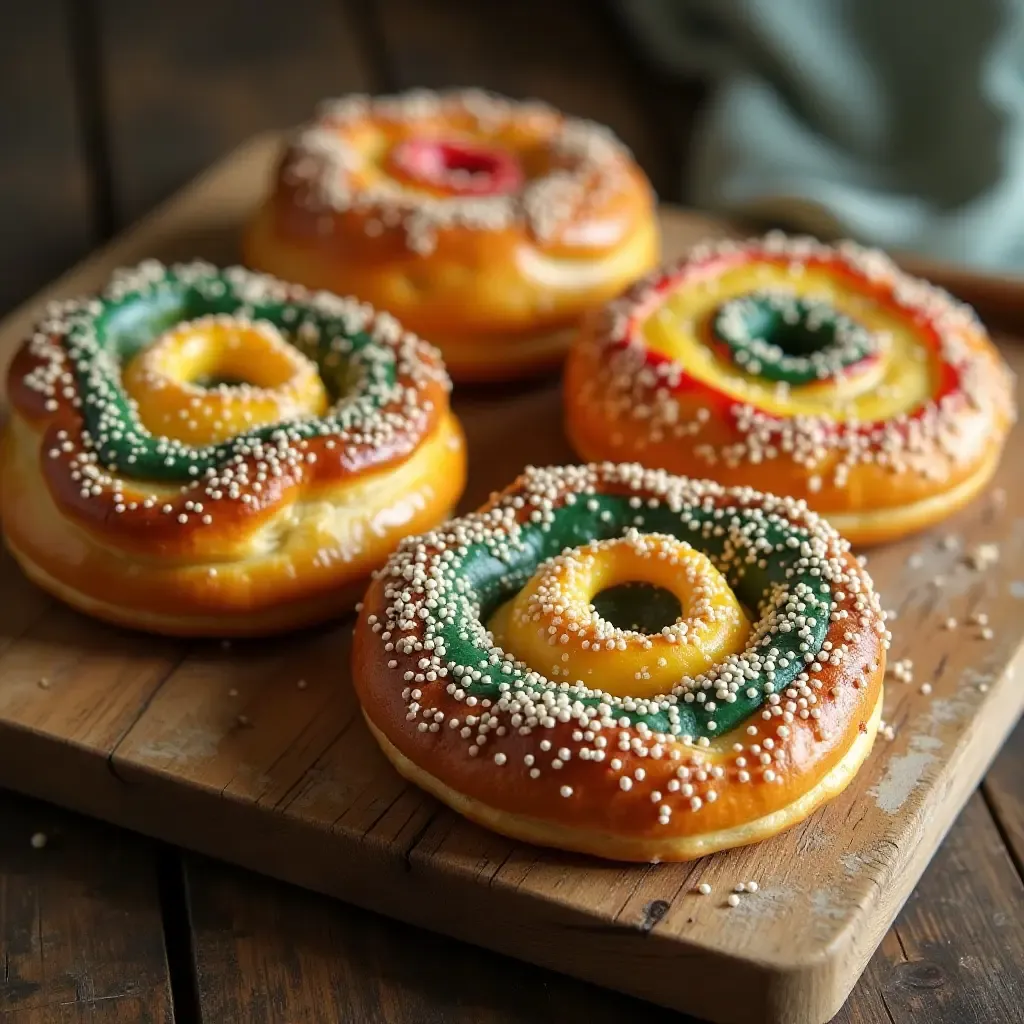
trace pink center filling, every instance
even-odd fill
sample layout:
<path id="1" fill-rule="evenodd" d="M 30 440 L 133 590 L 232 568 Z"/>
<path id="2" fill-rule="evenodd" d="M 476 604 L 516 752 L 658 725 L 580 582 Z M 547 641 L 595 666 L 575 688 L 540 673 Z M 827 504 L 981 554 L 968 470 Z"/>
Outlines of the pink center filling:
<path id="1" fill-rule="evenodd" d="M 444 190 L 457 195 L 488 196 L 511 194 L 521 188 L 524 176 L 522 168 L 517 158 L 505 149 L 488 147 L 460 140 L 455 141 L 432 138 L 414 138 L 403 141 L 393 148 L 388 156 L 391 171 L 412 182 Z"/>

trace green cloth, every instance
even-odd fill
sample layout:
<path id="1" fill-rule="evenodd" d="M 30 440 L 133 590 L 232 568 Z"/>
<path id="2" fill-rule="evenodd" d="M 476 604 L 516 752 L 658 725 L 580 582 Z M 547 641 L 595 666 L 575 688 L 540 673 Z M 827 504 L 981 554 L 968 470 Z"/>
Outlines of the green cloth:
<path id="1" fill-rule="evenodd" d="M 987 269 L 1024 270 L 1024 0 L 615 0 L 616 7 L 652 59 L 669 73 L 708 77 L 714 88 L 695 137 L 692 201 L 707 209 L 757 215 L 801 229 L 849 236 L 880 246 L 906 249 Z"/>

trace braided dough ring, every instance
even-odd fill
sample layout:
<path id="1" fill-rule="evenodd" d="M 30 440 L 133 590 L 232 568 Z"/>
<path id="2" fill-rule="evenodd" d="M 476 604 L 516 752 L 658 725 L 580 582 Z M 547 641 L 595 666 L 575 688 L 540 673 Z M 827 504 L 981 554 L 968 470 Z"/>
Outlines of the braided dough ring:
<path id="1" fill-rule="evenodd" d="M 931 284 L 908 277 L 883 255 L 846 243 L 834 249 L 809 239 L 772 234 L 763 239 L 702 245 L 679 262 L 652 275 L 587 323 L 568 359 L 564 389 L 567 430 L 576 450 L 587 460 L 635 460 L 676 473 L 711 477 L 728 486 L 745 485 L 803 498 L 855 544 L 878 543 L 927 527 L 965 506 L 991 479 L 1015 415 L 1012 377 L 974 313 Z"/>
<path id="2" fill-rule="evenodd" d="M 449 381 L 435 352 L 392 319 L 350 299 L 316 293 L 237 268 L 221 271 L 203 262 L 167 268 L 150 261 L 117 275 L 98 298 L 55 303 L 13 361 L 7 381 L 13 411 L 0 448 L 0 507 L 6 544 L 31 580 L 76 608 L 115 623 L 169 634 L 226 636 L 277 632 L 338 615 L 354 606 L 369 575 L 407 532 L 429 528 L 445 517 L 460 496 L 466 472 L 462 433 L 448 406 Z"/>
<path id="3" fill-rule="evenodd" d="M 421 91 L 388 97 L 354 96 L 324 103 L 315 121 L 300 131 L 282 157 L 270 195 L 249 226 L 244 245 L 246 263 L 289 280 L 359 297 L 396 315 L 403 323 L 440 347 L 456 380 L 501 378 L 529 374 L 560 364 L 582 312 L 608 300 L 653 266 L 659 254 L 651 185 L 621 143 L 606 128 L 567 117 L 537 102 L 521 103 L 471 90 L 439 94 Z"/>
<path id="4" fill-rule="evenodd" d="M 887 631 L 870 580 L 839 535 L 803 503 L 626 465 L 533 469 L 480 510 L 401 546 L 367 592 L 355 635 L 353 679 L 371 730 L 398 771 L 470 819 L 511 837 L 610 858 L 643 861 L 681 860 L 756 841 L 788 828 L 846 787 L 871 748 L 880 716 Z M 657 583 L 677 598 L 676 612 L 634 628 L 642 593 L 636 583 Z M 611 620 L 630 610 L 625 627 Z M 624 602 L 616 590 L 633 584 Z"/>

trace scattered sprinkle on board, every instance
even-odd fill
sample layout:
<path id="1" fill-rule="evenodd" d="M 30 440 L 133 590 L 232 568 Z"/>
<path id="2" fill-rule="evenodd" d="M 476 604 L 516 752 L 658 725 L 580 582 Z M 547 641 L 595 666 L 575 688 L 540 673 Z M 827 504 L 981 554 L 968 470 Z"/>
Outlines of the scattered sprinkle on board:
<path id="1" fill-rule="evenodd" d="M 365 730 L 347 676 L 351 622 L 277 641 L 187 644 L 107 629 L 54 604 L 24 580 L 6 555 L 0 557 L 0 784 L 297 884 L 724 1024 L 755 1021 L 820 1024 L 834 1015 L 1024 705 L 1024 672 L 1012 672 L 1024 632 L 1017 603 L 1024 546 L 1022 487 L 1013 476 L 1024 438 L 1018 427 L 994 488 L 958 517 L 929 534 L 872 552 L 868 566 L 887 608 L 894 609 L 892 662 L 905 668 L 887 681 L 886 734 L 847 793 L 798 828 L 760 845 L 680 865 L 626 867 L 530 848 L 481 831 L 399 780 Z M 253 140 L 110 247 L 67 275 L 0 325 L 0 353 L 5 363 L 50 297 L 80 295 L 101 286 L 113 268 L 153 256 L 168 261 L 201 257 L 223 263 L 236 260 L 238 228 L 261 194 L 279 141 L 269 135 Z M 563 435 L 557 382 L 526 388 L 466 391 L 454 400 L 468 433 L 474 474 L 463 508 L 472 509 L 525 465 L 573 461 Z M 665 254 L 676 255 L 703 236 L 725 233 L 720 225 L 691 213 L 664 211 Z M 1024 348 L 1004 339 L 1004 352 L 1024 379 Z M 654 901 L 667 908 L 654 922 L 645 910 Z M 684 984 L 690 965 L 702 984 Z"/>

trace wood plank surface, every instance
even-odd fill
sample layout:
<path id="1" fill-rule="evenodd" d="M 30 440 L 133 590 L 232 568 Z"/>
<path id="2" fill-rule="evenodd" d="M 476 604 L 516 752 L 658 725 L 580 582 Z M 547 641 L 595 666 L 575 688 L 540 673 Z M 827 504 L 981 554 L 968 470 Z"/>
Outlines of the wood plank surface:
<path id="1" fill-rule="evenodd" d="M 104 59 L 107 118 L 111 141 L 111 167 L 117 198 L 118 223 L 132 222 L 223 154 L 258 131 L 289 126 L 311 116 L 315 104 L 325 97 L 369 88 L 360 52 L 341 0 L 218 0 L 177 0 L 173 3 L 140 3 L 136 0 L 97 0 L 97 32 Z"/>
<path id="2" fill-rule="evenodd" d="M 1001 474 L 1010 499 L 1001 505 L 984 498 L 941 530 L 871 555 L 870 567 L 889 606 L 899 611 L 893 657 L 914 657 L 919 679 L 933 682 L 928 698 L 914 686 L 890 685 L 886 714 L 897 736 L 880 745 L 850 790 L 804 825 L 769 843 L 687 864 L 651 868 L 611 865 L 510 844 L 463 823 L 396 778 L 361 725 L 344 677 L 349 626 L 339 626 L 276 643 L 132 646 L 130 635 L 89 624 L 84 682 L 62 668 L 75 629 L 72 612 L 48 613 L 7 645 L 13 695 L 0 712 L 0 780 L 165 838 L 516 955 L 721 1020 L 820 1021 L 836 1010 L 1015 717 L 1023 692 L 1007 671 L 1020 646 L 1020 604 L 1006 572 L 1021 561 L 1024 542 L 1011 453 Z M 229 260 L 239 221 L 260 192 L 274 141 L 257 141 L 58 288 L 77 292 L 98 286 L 112 265 L 179 251 L 182 238 L 205 240 L 202 255 Z M 463 393 L 455 403 L 470 435 L 473 480 L 467 507 L 511 478 L 525 461 L 561 461 L 572 457 L 561 436 L 557 386 Z M 762 891 L 733 910 L 692 893 L 698 879 L 725 893 L 738 877 L 759 879 Z M 988 611 L 995 638 L 983 642 L 968 631 L 936 631 L 950 613 L 964 621 L 975 609 Z M 666 239 L 677 251 L 710 227 L 683 214 L 667 214 Z M 1001 565 L 984 575 L 969 569 L 962 551 L 983 540 L 1001 545 Z M 49 657 L 61 690 L 41 689 L 30 674 L 39 657 Z M 2 329 L 0 344 L 9 350 L 31 315 L 24 310 Z M 52 617 L 58 619 L 54 651 L 42 653 Z M 97 684 L 105 671 L 113 681 L 105 698 Z M 508 437 L 530 439 L 530 448 L 512 449 Z M 1020 370 L 1024 353 L 1012 346 L 1007 353 Z M 680 976 L 702 979 L 702 985 L 681 985 Z"/>
<path id="3" fill-rule="evenodd" d="M 170 988 L 165 957 L 154 844 L 21 797 L 0 792 L 0 957 L 0 1019 L 16 1024 L 87 1021 L 97 1024 L 169 1024 L 172 1020 Z"/>
<path id="4" fill-rule="evenodd" d="M 61 0 L 38 0 L 32 3 L 8 5 L 4 12 L 4 27 L 0 35 L 0 148 L 0 222 L 3 226 L 3 270 L 0 274 L 0 311 L 25 297 L 90 249 L 94 242 L 87 178 L 80 151 L 69 40 L 70 34 Z"/>
<path id="5" fill-rule="evenodd" d="M 366 1024 L 542 1024 L 584 1020 L 591 1024 L 610 1024 L 643 1018 L 649 1024 L 696 1024 L 700 1022 L 418 929 L 398 926 L 377 915 L 200 858 L 189 857 L 186 862 L 202 1024 L 242 1021 L 260 1024 L 301 1021 L 305 1024 L 333 1024 L 343 1020 Z"/>
<path id="6" fill-rule="evenodd" d="M 984 782 L 984 792 L 1019 872 L 1024 877 L 1024 721 L 1017 728 L 997 757 Z M 1016 590 L 1024 589 L 1024 566 L 1018 565 L 1019 578 L 1010 584 Z"/>
<path id="7" fill-rule="evenodd" d="M 153 843 L 0 790 L 0 1020 L 14 1024 L 169 1024 L 173 1019 L 171 989 L 164 948 L 156 847 Z M 85 157 L 88 151 L 81 85 L 84 50 L 77 15 L 84 9 L 56 0 L 43 0 L 7 8 L 0 44 L 0 221 L 3 225 L 0 309 L 20 300 L 93 246 L 104 228 L 95 204 L 96 185 Z M 16 582 L 15 571 L 5 552 L 0 555 L 0 607 L 6 626 L 0 645 L 0 663 L 14 638 L 25 633 L 53 608 L 39 593 Z M 15 699 L 12 688 L 3 686 L 4 700 Z M 32 686 L 37 687 L 45 666 L 39 665 Z"/>
<path id="8" fill-rule="evenodd" d="M 868 966 L 853 996 L 836 1018 L 834 1024 L 896 1024 L 919 1021 L 931 1024 L 984 1024 L 1021 1019 L 1024 954 L 1024 888 L 980 794 L 971 797 L 942 847 Z"/>
<path id="9" fill-rule="evenodd" d="M 185 862 L 203 1024 L 240 1020 L 256 1023 L 301 1020 L 317 1024 L 351 1020 L 387 1024 L 523 1024 L 583 1020 L 597 1024 L 643 1019 L 651 1024 L 699 1022 L 468 946 L 387 921 L 375 915 L 200 858 L 188 857 Z M 1020 966 L 1024 961 L 1022 887 L 980 796 L 974 795 L 833 1024 L 887 1024 L 920 1021 L 930 1024 L 984 1024 L 1015 1021 L 1021 998 Z"/>
<path id="10" fill-rule="evenodd" d="M 258 11 L 262 27 L 217 35 L 217 61 L 208 50 L 193 54 L 180 20 L 169 43 L 151 32 L 169 28 L 160 6 L 126 21 L 123 5 L 106 3 L 96 68 L 117 87 L 115 131 L 132 133 L 118 170 L 129 186 L 120 216 L 131 218 L 251 130 L 300 118 L 320 95 L 304 88 L 313 64 L 324 94 L 352 87 L 386 88 L 418 82 L 406 69 L 412 59 L 432 84 L 485 82 L 519 95 L 538 94 L 602 120 L 618 120 L 665 196 L 676 196 L 695 92 L 653 88 L 648 69 L 597 33 L 611 39 L 594 6 L 545 23 L 546 40 L 535 60 L 507 56 L 511 4 L 487 11 L 478 4 L 445 0 L 441 28 L 457 27 L 458 47 L 440 31 L 419 42 L 419 18 L 391 19 L 384 39 L 373 2 L 336 2 L 361 22 L 357 61 L 336 65 L 338 50 L 351 57 L 350 26 L 327 1 L 300 3 L 302 22 L 276 31 L 294 5 L 279 2 Z M 191 910 L 180 908 L 179 929 L 193 921 L 204 1021 L 489 1021 L 670 1019 L 648 1006 L 227 867 L 190 857 L 187 861 Z M 924 1020 L 937 1024 L 1011 1020 L 1022 1001 L 1019 876 L 1005 870 L 1007 853 L 994 828 L 1009 842 L 1019 871 L 1024 860 L 1024 725 L 1006 745 L 987 776 L 984 793 L 998 824 L 974 796 L 836 1019 L 844 1024 Z M 5 226 L 6 269 L 0 284 L 0 310 L 81 252 L 112 223 L 92 179 L 108 162 L 108 150 L 88 151 L 94 110 L 82 111 L 81 69 L 78 74 L 80 124 L 76 126 L 67 30 L 60 7 L 79 17 L 71 32 L 81 61 L 82 19 L 88 24 L 95 0 L 45 1 L 17 8 L 0 43 L 0 89 L 12 102 L 0 103 L 0 141 L 12 155 L 0 173 L 0 216 Z M 0 983 L 0 1020 L 122 1022 L 165 1018 L 130 996 L 13 1007 Z M 49 963 L 67 963 L 80 954 L 75 887 L 50 880 L 47 890 L 48 932 Z M 1020 282 L 956 276 L 953 287 L 1014 327 L 1021 323 Z M 176 96 L 179 76 L 198 72 L 214 110 L 201 103 L 157 123 L 144 116 L 152 95 Z M 27 808 L 56 832 L 67 815 L 16 798 L 0 797 L 0 835 L 21 836 Z M 15 636 L 52 606 L 28 585 L 0 595 Z M 125 75 L 123 48 L 140 42 L 148 57 L 146 96 L 135 97 Z M 222 24 L 234 1 L 213 0 L 184 10 L 203 29 Z M 90 919 L 94 951 L 121 927 L 118 914 L 95 912 Z M 119 832 L 90 826 L 87 838 L 97 864 Z M 591 39 L 582 48 L 590 59 L 564 59 L 582 16 Z M 455 959 L 470 969 L 471 984 L 452 989 L 448 964 Z M 273 78 L 262 77 L 268 36 L 277 34 Z M 91 889 L 99 905 L 117 907 L 120 888 Z M 151 867 L 153 848 L 143 841 L 124 856 Z M 63 860 L 50 862 L 58 879 L 77 875 Z M 255 99 L 239 120 L 239 85 Z M 0 858 L 0 884 L 13 893 L 5 862 Z M 520 40 L 536 27 L 519 18 Z M 5 917 L 0 954 L 10 951 Z M 416 6 L 383 0 L 385 11 Z M 2 555 L 0 583 L 13 571 Z M 281 82 L 296 98 L 281 101 Z"/>

